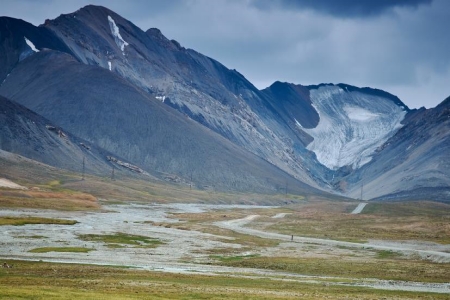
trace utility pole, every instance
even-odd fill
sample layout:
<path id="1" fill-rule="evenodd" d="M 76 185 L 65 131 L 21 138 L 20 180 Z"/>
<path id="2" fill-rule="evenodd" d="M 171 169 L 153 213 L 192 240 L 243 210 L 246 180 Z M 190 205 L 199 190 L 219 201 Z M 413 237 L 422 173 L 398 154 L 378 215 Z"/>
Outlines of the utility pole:
<path id="1" fill-rule="evenodd" d="M 191 171 L 190 178 L 190 191 L 192 188 L 192 173 Z"/>
<path id="2" fill-rule="evenodd" d="M 364 186 L 362 182 L 361 189 L 361 200 L 363 200 L 363 186 Z"/>
<path id="3" fill-rule="evenodd" d="M 115 167 L 113 164 L 112 168 L 111 181 L 112 179 L 114 182 L 115 178 L 114 174 L 115 176 L 114 171 Z"/>
<path id="4" fill-rule="evenodd" d="M 86 179 L 85 178 L 85 157 L 83 156 L 82 171 L 82 180 Z"/>
<path id="5" fill-rule="evenodd" d="M 285 195 L 287 195 L 288 187 L 288 183 L 286 179 L 285 190 Z"/>

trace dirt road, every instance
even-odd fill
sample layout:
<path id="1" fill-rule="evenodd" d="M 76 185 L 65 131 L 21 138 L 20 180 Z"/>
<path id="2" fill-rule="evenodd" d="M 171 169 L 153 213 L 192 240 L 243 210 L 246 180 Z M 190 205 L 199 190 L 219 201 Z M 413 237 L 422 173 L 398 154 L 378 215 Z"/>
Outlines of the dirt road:
<path id="1" fill-rule="evenodd" d="M 393 242 L 386 243 L 383 241 L 376 241 L 368 243 L 359 243 L 340 241 L 325 239 L 306 237 L 294 236 L 293 240 L 291 235 L 280 234 L 271 232 L 262 231 L 244 226 L 259 217 L 256 215 L 250 215 L 241 219 L 216 222 L 215 225 L 219 227 L 235 231 L 235 232 L 257 236 L 263 238 L 280 240 L 285 241 L 290 241 L 296 243 L 310 243 L 331 246 L 336 246 L 349 247 L 363 249 L 369 249 L 384 250 L 400 252 L 407 255 L 418 254 L 421 258 L 430 260 L 441 263 L 450 263 L 450 253 L 443 251 L 450 251 L 450 245 L 444 245 L 414 244 L 395 243 Z"/>
<path id="2" fill-rule="evenodd" d="M 359 203 L 357 207 L 350 213 L 353 214 L 357 214 L 361 213 L 363 209 L 364 209 L 367 204 L 368 203 Z"/>

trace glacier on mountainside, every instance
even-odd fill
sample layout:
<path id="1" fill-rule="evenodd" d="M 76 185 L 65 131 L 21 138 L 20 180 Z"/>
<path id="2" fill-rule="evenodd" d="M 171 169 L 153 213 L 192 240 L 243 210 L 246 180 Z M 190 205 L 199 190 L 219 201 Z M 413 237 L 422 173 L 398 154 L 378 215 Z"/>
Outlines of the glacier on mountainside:
<path id="1" fill-rule="evenodd" d="M 337 86 L 324 86 L 310 91 L 310 96 L 313 106 L 321 117 L 318 126 L 312 129 L 302 129 L 315 139 L 306 147 L 315 153 L 319 162 L 328 168 L 335 170 L 344 166 L 350 165 L 355 169 L 362 166 L 370 161 L 375 150 L 402 127 L 401 122 L 406 114 L 404 108 L 397 105 L 391 100 L 381 97 L 367 94 L 356 91 L 348 92 Z"/>
<path id="2" fill-rule="evenodd" d="M 124 55 L 125 55 L 124 50 L 125 46 L 126 46 L 130 45 L 124 40 L 120 34 L 119 29 L 115 22 L 111 16 L 108 16 L 108 19 L 111 31 L 114 37 L 115 41 L 117 45 L 121 50 L 123 54 Z"/>

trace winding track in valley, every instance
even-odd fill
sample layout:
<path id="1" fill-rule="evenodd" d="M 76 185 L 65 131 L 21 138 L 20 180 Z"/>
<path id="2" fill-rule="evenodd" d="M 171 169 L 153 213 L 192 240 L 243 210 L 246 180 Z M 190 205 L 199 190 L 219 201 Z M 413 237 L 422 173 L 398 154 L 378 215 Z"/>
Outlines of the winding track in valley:
<path id="1" fill-rule="evenodd" d="M 435 262 L 444 263 L 450 263 L 450 253 L 433 250 L 419 249 L 410 245 L 403 245 L 399 246 L 389 245 L 383 245 L 375 243 L 357 243 L 325 239 L 306 237 L 294 236 L 292 241 L 292 235 L 282 234 L 258 230 L 251 228 L 245 226 L 260 216 L 256 215 L 250 215 L 245 218 L 215 222 L 214 224 L 218 227 L 231 230 L 239 233 L 251 235 L 263 238 L 271 239 L 294 242 L 295 243 L 307 243 L 320 244 L 330 246 L 339 246 L 363 249 L 385 250 L 403 253 L 407 255 L 412 254 L 418 254 L 422 258 L 431 260 Z"/>

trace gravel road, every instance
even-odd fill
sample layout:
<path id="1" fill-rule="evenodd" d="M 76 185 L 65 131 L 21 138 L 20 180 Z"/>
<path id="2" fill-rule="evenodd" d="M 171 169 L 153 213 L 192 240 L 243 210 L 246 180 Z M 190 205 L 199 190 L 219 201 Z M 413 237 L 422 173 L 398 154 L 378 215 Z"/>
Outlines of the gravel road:
<path id="1" fill-rule="evenodd" d="M 219 227 L 235 231 L 241 233 L 256 236 L 263 238 L 280 240 L 285 241 L 290 241 L 296 243 L 310 243 L 331 246 L 338 246 L 365 249 L 385 250 L 399 252 L 408 255 L 417 254 L 424 259 L 426 259 L 441 263 L 450 263 L 450 253 L 443 251 L 450 251 L 450 245 L 441 245 L 430 243 L 402 243 L 379 241 L 372 241 L 368 243 L 358 243 L 332 240 L 306 237 L 294 236 L 292 241 L 292 235 L 281 234 L 263 231 L 244 226 L 259 217 L 256 215 L 250 215 L 241 219 L 216 222 L 215 225 Z"/>
<path id="2" fill-rule="evenodd" d="M 363 209 L 364 209 L 367 204 L 368 203 L 359 203 L 357 207 L 350 213 L 353 214 L 357 214 L 361 213 Z"/>

